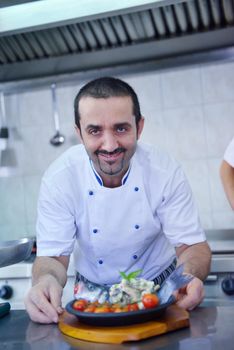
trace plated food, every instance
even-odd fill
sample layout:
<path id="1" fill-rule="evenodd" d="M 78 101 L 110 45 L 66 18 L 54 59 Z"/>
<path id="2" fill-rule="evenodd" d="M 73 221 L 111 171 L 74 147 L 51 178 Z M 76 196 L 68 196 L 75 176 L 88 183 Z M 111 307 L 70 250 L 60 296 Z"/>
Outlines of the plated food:
<path id="1" fill-rule="evenodd" d="M 156 307 L 159 303 L 159 299 L 157 295 L 155 294 L 149 293 L 147 294 L 143 294 L 143 295 L 140 301 L 131 303 L 124 304 L 122 303 L 113 303 L 113 304 L 109 302 L 102 303 L 96 302 L 90 302 L 84 299 L 79 299 L 74 301 L 72 305 L 73 309 L 82 312 L 106 313 L 115 312 L 113 313 L 124 312 L 137 311 L 139 310 L 148 309 Z"/>
<path id="2" fill-rule="evenodd" d="M 88 312 L 80 311 L 76 310 L 73 306 L 76 301 L 75 299 L 66 305 L 66 310 L 70 313 L 76 316 L 80 322 L 90 325 L 97 326 L 123 326 L 152 321 L 153 320 L 157 319 L 163 315 L 169 306 L 175 302 L 175 299 L 172 295 L 167 302 L 152 308 L 145 309 L 133 311 L 109 312 Z"/>
<path id="3" fill-rule="evenodd" d="M 93 325 L 107 326 L 126 325 L 149 321 L 162 315 L 168 306 L 174 302 L 174 298 L 172 297 L 165 303 L 161 304 L 157 291 L 160 287 L 159 285 L 155 285 L 152 281 L 148 281 L 137 277 L 141 270 L 139 270 L 127 275 L 121 272 L 122 279 L 120 283 L 112 285 L 109 290 L 109 296 L 108 300 L 102 303 L 98 301 L 93 301 L 82 298 L 72 301 L 66 306 L 66 310 L 78 317 L 79 321 Z"/>

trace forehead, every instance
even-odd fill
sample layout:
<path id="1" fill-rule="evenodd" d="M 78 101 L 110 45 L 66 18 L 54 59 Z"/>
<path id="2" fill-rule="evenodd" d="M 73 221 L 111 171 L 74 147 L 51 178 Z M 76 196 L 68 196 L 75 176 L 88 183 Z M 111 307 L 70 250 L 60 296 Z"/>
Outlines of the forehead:
<path id="1" fill-rule="evenodd" d="M 112 119 L 119 119 L 119 121 L 123 120 L 127 118 L 133 117 L 133 105 L 131 97 L 127 96 L 122 97 L 116 97 L 100 98 L 86 97 L 82 97 L 79 103 L 79 107 L 80 119 L 84 121 L 88 119 L 103 119 L 107 118 Z"/>

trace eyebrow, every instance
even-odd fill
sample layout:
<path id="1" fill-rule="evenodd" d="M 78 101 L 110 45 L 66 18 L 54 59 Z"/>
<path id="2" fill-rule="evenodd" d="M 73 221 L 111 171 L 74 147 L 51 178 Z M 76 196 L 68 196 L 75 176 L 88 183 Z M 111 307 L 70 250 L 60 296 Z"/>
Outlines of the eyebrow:
<path id="1" fill-rule="evenodd" d="M 99 125 L 98 125 L 91 124 L 87 125 L 85 129 L 87 130 L 90 129 L 99 129 L 102 127 Z"/>
<path id="2" fill-rule="evenodd" d="M 132 127 L 132 125 L 130 123 L 126 122 L 121 122 L 123 123 L 118 123 L 114 124 L 114 128 L 119 127 Z M 87 130 L 92 129 L 100 129 L 103 127 L 100 125 L 91 124 L 87 125 L 85 129 Z"/>
<path id="3" fill-rule="evenodd" d="M 131 127 L 132 125 L 131 124 L 127 122 L 122 122 L 124 123 L 118 123 L 114 124 L 114 127 Z"/>

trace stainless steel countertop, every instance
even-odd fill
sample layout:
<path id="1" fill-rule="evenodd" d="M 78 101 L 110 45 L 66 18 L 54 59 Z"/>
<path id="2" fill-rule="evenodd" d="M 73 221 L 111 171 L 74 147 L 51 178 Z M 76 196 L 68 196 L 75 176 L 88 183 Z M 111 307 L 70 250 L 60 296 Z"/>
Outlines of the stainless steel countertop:
<path id="1" fill-rule="evenodd" d="M 233 326 L 234 320 L 234 307 L 200 307 L 190 313 L 190 327 L 159 336 L 150 338 L 143 341 L 131 342 L 120 345 L 114 345 L 81 341 L 61 335 L 57 325 L 39 325 L 32 322 L 24 310 L 11 311 L 10 314 L 0 319 L 0 339 L 1 349 L 8 350 L 12 349 L 31 350 L 36 350 L 40 349 L 47 350 L 65 350 L 74 349 L 85 350 L 89 349 L 102 350 L 151 350 L 155 349 L 172 350 L 199 350 L 203 349 L 210 350 L 233 350 L 234 338 Z"/>
<path id="2" fill-rule="evenodd" d="M 207 240 L 211 248 L 212 252 L 213 253 L 221 254 L 224 253 L 233 253 L 234 255 L 234 229 L 220 229 L 218 230 L 205 230 Z"/>

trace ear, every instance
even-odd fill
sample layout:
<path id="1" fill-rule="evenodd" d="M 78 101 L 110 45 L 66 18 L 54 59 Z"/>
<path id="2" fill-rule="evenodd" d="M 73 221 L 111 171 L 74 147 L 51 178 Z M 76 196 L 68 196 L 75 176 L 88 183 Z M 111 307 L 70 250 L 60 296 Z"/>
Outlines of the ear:
<path id="1" fill-rule="evenodd" d="M 141 134 L 144 127 L 144 117 L 141 117 L 141 118 L 138 123 L 137 135 L 137 139 L 139 139 Z"/>
<path id="2" fill-rule="evenodd" d="M 78 128 L 76 124 L 74 126 L 75 130 L 80 142 L 83 144 L 83 140 L 80 128 Z"/>

